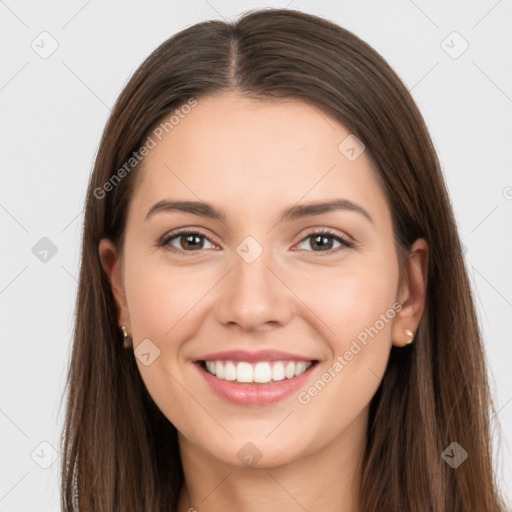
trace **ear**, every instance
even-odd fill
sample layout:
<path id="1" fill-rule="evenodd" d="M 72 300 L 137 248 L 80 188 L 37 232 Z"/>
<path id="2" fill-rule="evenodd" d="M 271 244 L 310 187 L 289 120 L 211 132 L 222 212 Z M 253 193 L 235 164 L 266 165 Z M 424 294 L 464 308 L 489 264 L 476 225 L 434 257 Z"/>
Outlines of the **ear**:
<path id="1" fill-rule="evenodd" d="M 114 244 L 110 239 L 104 238 L 100 242 L 98 248 L 100 260 L 103 268 L 110 282 L 113 295 L 116 303 L 118 315 L 118 321 L 120 326 L 125 325 L 129 334 L 131 331 L 130 319 L 124 290 L 121 259 L 118 254 Z"/>
<path id="2" fill-rule="evenodd" d="M 429 249 L 425 239 L 421 238 L 416 240 L 410 249 L 407 262 L 407 271 L 404 281 L 400 287 L 398 301 L 402 305 L 402 309 L 397 313 L 393 326 L 392 335 L 393 344 L 400 347 L 406 345 L 411 336 L 405 331 L 409 330 L 415 335 L 425 307 L 428 272 L 428 267 Z"/>

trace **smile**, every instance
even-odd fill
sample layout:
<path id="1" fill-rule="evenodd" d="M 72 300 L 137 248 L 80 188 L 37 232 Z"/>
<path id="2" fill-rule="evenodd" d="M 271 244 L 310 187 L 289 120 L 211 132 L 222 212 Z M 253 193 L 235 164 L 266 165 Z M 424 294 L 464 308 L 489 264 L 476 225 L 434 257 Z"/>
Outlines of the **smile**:
<path id="1" fill-rule="evenodd" d="M 195 361 L 193 366 L 198 369 L 202 377 L 213 392 L 223 400 L 239 406 L 264 406 L 273 404 L 297 392 L 306 386 L 319 361 L 292 361 L 288 360 L 248 362 L 244 361 L 221 360 Z"/>
<path id="2" fill-rule="evenodd" d="M 272 362 L 263 361 L 255 363 L 251 363 L 242 361 L 216 360 L 218 361 L 202 361 L 203 367 L 207 372 L 216 377 L 227 381 L 235 381 L 241 383 L 257 383 L 261 384 L 280 381 L 296 377 L 304 373 L 313 363 L 313 361 L 270 361 Z"/>

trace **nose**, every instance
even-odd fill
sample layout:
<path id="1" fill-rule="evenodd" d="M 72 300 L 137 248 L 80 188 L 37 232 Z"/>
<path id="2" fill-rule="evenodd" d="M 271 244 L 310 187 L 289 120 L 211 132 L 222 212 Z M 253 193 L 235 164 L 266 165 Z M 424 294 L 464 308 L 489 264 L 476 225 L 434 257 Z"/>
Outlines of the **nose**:
<path id="1" fill-rule="evenodd" d="M 286 324 L 292 316 L 294 310 L 293 293 L 286 284 L 286 280 L 281 275 L 277 264 L 270 251 L 265 249 L 254 261 L 249 262 L 238 254 L 234 255 L 232 269 L 225 277 L 219 291 L 216 309 L 217 320 L 225 325 L 238 325 L 241 329 L 249 331 L 263 330 Z"/>

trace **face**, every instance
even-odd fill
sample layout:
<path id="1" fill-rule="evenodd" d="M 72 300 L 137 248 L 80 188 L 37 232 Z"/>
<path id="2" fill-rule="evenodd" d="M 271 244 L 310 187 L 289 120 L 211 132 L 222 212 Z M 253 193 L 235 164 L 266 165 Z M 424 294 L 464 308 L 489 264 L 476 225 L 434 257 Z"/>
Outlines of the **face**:
<path id="1" fill-rule="evenodd" d="M 121 318 L 133 338 L 137 364 L 147 389 L 162 412 L 178 428 L 180 438 L 214 459 L 236 466 L 247 464 L 246 455 L 260 457 L 260 465 L 284 464 L 319 452 L 364 424 L 369 404 L 384 374 L 392 344 L 405 344 L 404 327 L 414 330 L 419 310 L 406 288 L 399 286 L 399 270 L 389 206 L 367 152 L 354 158 L 359 150 L 344 125 L 309 105 L 298 101 L 262 102 L 231 93 L 202 99 L 146 156 L 139 183 L 130 202 L 122 258 L 107 239 L 100 244 L 100 254 L 110 278 Z M 190 211 L 171 209 L 165 201 L 195 201 L 223 214 L 222 218 L 202 214 L 207 209 Z M 299 205 L 323 204 L 339 200 L 338 208 L 309 210 Z M 242 383 L 225 378 L 253 379 L 255 373 L 264 383 Z M 206 360 L 217 376 L 209 375 L 200 362 Z"/>

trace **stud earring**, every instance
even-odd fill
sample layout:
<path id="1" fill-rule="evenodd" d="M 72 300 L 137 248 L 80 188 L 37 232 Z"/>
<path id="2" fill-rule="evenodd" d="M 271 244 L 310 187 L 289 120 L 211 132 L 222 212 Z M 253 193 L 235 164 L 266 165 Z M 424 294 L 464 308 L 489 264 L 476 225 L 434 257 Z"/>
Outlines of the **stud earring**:
<path id="1" fill-rule="evenodd" d="M 407 345 L 412 343 L 414 338 L 414 334 L 411 330 L 407 329 L 404 329 L 404 332 L 409 338 L 406 342 Z"/>
<path id="2" fill-rule="evenodd" d="M 126 328 L 124 325 L 120 327 L 123 333 L 124 338 L 123 343 L 124 348 L 129 348 L 132 346 L 130 337 L 129 336 Z"/>

